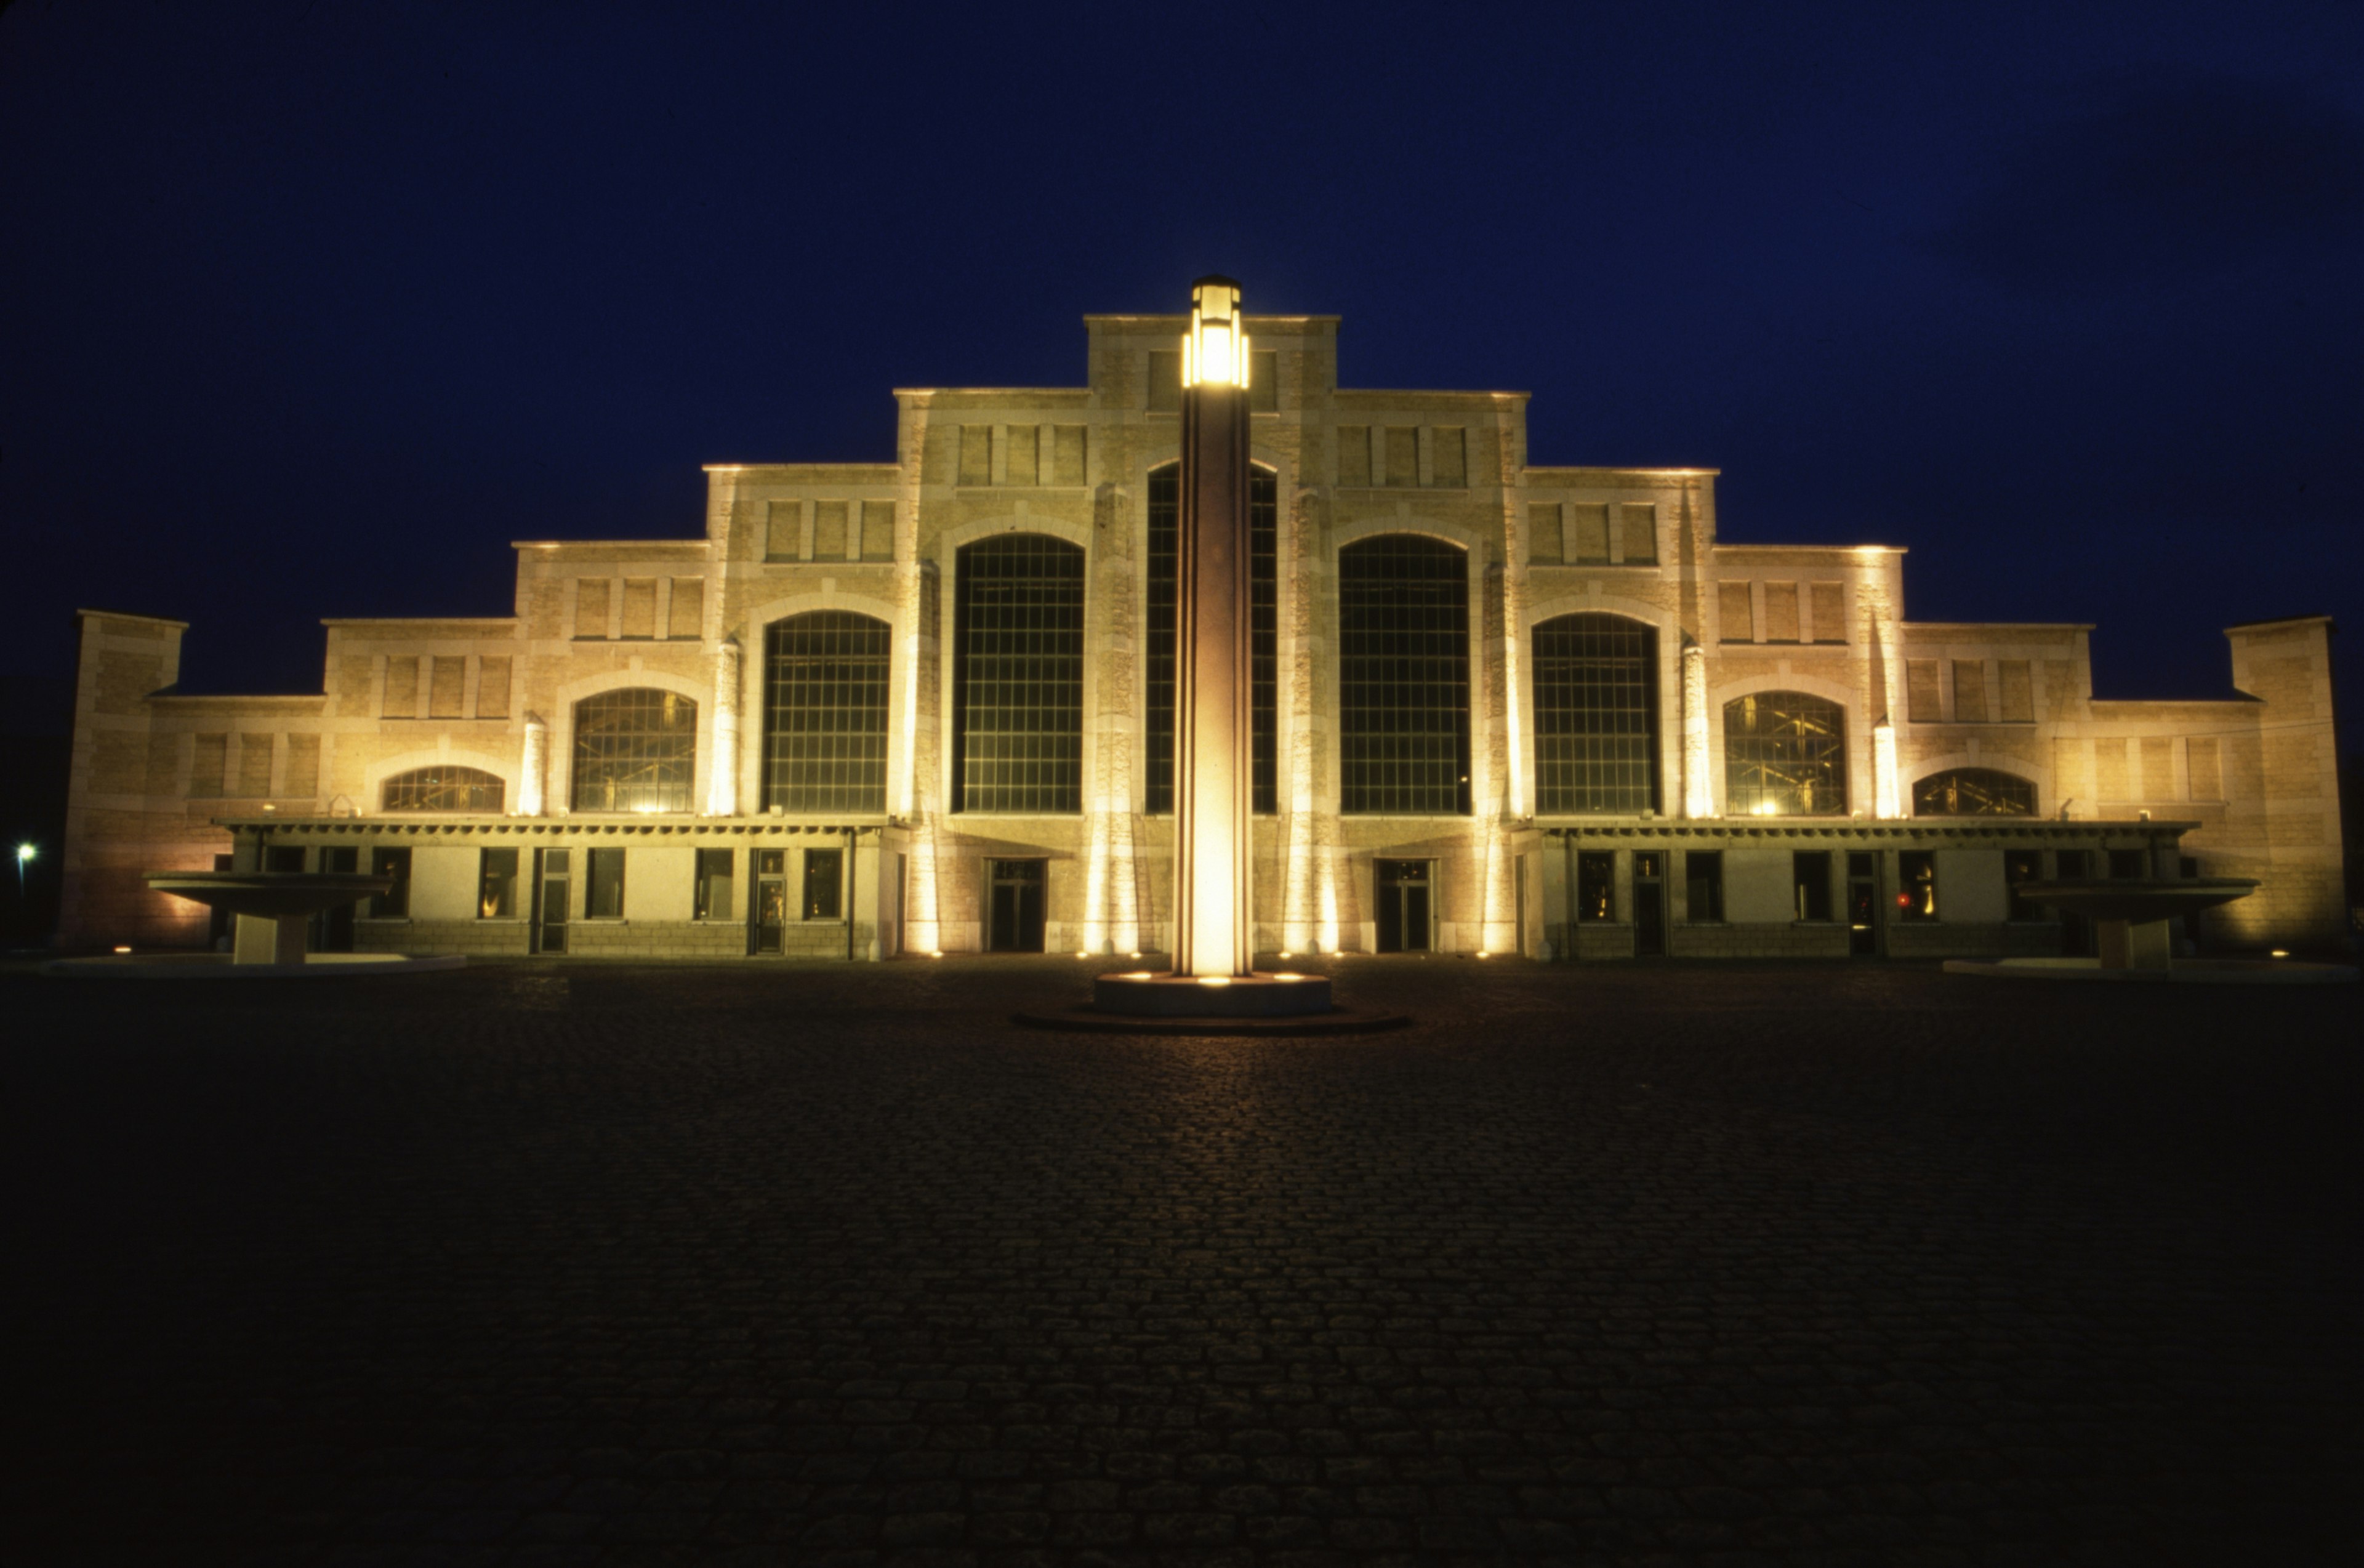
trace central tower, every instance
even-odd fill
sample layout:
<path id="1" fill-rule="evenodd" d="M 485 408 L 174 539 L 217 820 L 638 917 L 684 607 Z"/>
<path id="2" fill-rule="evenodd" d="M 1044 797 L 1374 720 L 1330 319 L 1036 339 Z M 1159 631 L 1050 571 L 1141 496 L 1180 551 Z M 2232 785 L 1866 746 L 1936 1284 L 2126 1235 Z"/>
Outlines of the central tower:
<path id="1" fill-rule="evenodd" d="M 1194 283 L 1190 326 L 1183 339 L 1179 516 L 1176 572 L 1175 976 L 1245 978 L 1253 973 L 1252 814 L 1249 349 L 1237 282 L 1216 275 Z"/>

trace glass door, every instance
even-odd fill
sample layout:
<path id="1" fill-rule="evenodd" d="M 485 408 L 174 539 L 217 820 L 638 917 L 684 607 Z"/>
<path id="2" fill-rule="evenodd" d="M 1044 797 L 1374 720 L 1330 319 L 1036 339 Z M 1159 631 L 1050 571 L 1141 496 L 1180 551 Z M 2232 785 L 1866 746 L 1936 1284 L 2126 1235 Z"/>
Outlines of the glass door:
<path id="1" fill-rule="evenodd" d="M 1847 854 L 1847 905 L 1851 956 L 1875 956 L 1879 950 L 1878 919 L 1880 908 L 1878 890 L 1877 856 L 1874 852 L 1852 851 Z"/>
<path id="2" fill-rule="evenodd" d="M 1039 860 L 994 860 L 987 862 L 989 895 L 987 946 L 989 951 L 1043 952 L 1045 931 L 1043 900 L 1046 862 Z"/>
<path id="3" fill-rule="evenodd" d="M 535 952 L 560 955 L 567 951 L 567 935 L 571 893 L 571 849 L 554 848 L 536 851 L 535 906 L 533 926 Z"/>
<path id="4" fill-rule="evenodd" d="M 1663 851 L 1635 851 L 1634 861 L 1633 909 L 1636 956 L 1663 956 L 1666 950 L 1666 931 L 1664 889 L 1666 856 Z"/>
<path id="5" fill-rule="evenodd" d="M 749 951 L 753 955 L 783 953 L 786 906 L 786 851 L 775 849 L 753 851 L 749 914 Z"/>
<path id="6" fill-rule="evenodd" d="M 1378 860 L 1374 866 L 1377 893 L 1376 917 L 1377 951 L 1426 951 L 1432 948 L 1432 862 L 1422 860 Z"/>

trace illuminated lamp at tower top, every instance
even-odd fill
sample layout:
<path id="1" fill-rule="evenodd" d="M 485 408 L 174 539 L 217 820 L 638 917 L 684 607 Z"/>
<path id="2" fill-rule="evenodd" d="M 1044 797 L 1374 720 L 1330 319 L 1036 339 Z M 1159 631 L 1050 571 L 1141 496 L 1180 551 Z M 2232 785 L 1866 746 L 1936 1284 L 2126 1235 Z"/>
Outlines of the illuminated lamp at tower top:
<path id="1" fill-rule="evenodd" d="M 1190 328 L 1183 337 L 1181 382 L 1184 386 L 1233 386 L 1245 389 L 1250 382 L 1250 345 L 1240 309 L 1241 285 L 1229 278 L 1211 276 L 1194 283 Z"/>

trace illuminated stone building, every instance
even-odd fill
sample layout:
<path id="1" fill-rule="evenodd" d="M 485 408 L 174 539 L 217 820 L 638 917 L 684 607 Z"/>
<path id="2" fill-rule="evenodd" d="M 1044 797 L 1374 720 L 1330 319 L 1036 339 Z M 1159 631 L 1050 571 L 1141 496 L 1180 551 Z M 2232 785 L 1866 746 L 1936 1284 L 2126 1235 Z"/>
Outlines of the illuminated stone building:
<path id="1" fill-rule="evenodd" d="M 494 618 L 330 620 L 320 694 L 250 697 L 175 695 L 182 623 L 84 613 L 62 940 L 71 947 L 204 943 L 206 913 L 143 888 L 140 871 L 215 865 L 387 871 L 396 891 L 317 932 L 321 944 L 429 952 L 721 957 L 1024 949 L 1099 953 L 1163 949 L 1170 909 L 1177 316 L 1088 317 L 1086 385 L 901 391 L 896 462 L 713 465 L 700 538 L 519 544 L 514 611 Z M 1527 460 L 1523 394 L 1341 389 L 1334 317 L 1254 317 L 1255 895 L 1264 951 L 1422 950 L 1591 959 L 1634 955 L 1996 955 L 2073 951 L 2084 936 L 2013 894 L 2035 876 L 2255 876 L 2258 895 L 2207 917 L 2210 945 L 2318 947 L 2340 940 L 2344 914 L 2326 620 L 2304 617 L 2230 629 L 2236 701 L 2117 702 L 2092 696 L 2086 626 L 1920 624 L 1906 618 L 1901 550 L 1720 543 L 1713 470 L 1537 466 Z"/>

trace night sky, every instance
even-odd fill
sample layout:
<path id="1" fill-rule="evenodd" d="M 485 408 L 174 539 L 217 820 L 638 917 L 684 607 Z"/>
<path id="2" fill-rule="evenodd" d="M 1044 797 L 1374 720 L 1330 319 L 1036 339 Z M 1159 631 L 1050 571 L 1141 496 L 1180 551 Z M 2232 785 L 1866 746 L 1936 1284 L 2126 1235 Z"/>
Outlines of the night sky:
<path id="1" fill-rule="evenodd" d="M 1086 312 L 1178 310 L 1201 272 L 1243 279 L 1252 311 L 1340 313 L 1346 385 L 1528 389 L 1536 462 L 1718 465 L 1726 539 L 1905 545 L 1913 618 L 2091 621 L 2101 695 L 2224 695 L 2225 624 L 2290 614 L 2337 615 L 2342 691 L 2364 701 L 2364 6 L 1714 7 L 1130 8 L 91 4 L 23 0 L 0 26 L 0 514 L 13 592 L 0 669 L 63 677 L 76 605 L 189 619 L 184 690 L 318 690 L 321 617 L 508 613 L 513 539 L 696 537 L 706 462 L 891 459 L 895 385 L 1080 384 Z"/>

